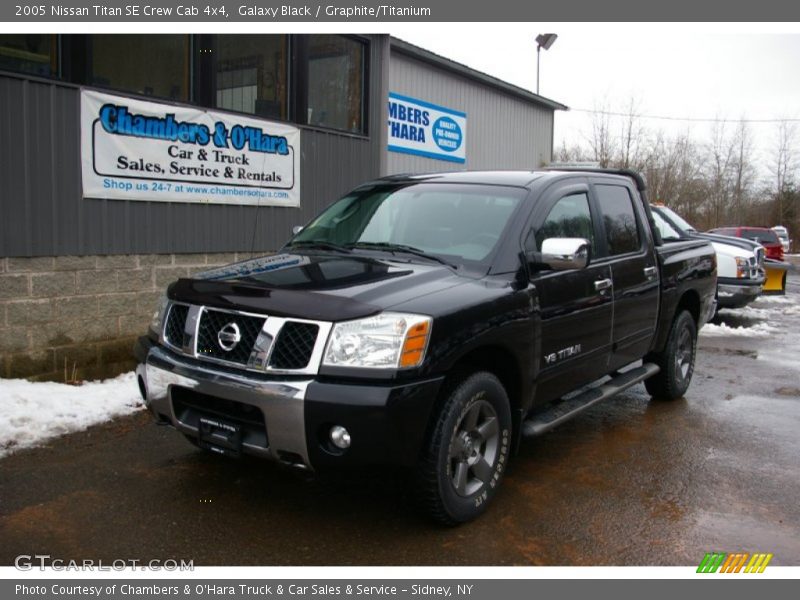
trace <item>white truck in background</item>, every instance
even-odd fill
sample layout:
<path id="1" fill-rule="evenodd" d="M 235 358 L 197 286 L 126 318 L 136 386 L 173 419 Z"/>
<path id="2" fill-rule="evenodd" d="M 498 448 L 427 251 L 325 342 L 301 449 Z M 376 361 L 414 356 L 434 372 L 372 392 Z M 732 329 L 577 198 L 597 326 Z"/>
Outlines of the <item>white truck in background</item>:
<path id="1" fill-rule="evenodd" d="M 764 248 L 760 244 L 746 239 L 699 232 L 668 207 L 661 205 L 651 205 L 653 216 L 662 239 L 696 238 L 705 239 L 711 243 L 717 255 L 718 288 L 717 293 L 718 308 L 742 308 L 761 295 L 766 278 L 764 266 L 765 254 Z"/>

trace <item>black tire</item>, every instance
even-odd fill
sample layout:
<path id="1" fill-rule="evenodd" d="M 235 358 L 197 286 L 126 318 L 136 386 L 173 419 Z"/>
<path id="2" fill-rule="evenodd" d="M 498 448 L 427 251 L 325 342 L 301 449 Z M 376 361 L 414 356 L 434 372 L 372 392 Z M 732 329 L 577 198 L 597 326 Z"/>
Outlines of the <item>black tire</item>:
<path id="1" fill-rule="evenodd" d="M 691 314 L 684 310 L 677 315 L 672 324 L 667 342 L 663 352 L 652 354 L 645 358 L 645 362 L 653 362 L 659 366 L 661 370 L 658 374 L 645 381 L 645 386 L 649 394 L 659 400 L 673 400 L 683 397 L 690 384 L 693 373 L 696 355 L 697 335 L 697 327 Z"/>
<path id="2" fill-rule="evenodd" d="M 478 372 L 458 381 L 447 389 L 445 398 L 424 450 L 418 473 L 418 490 L 422 507 L 433 519 L 444 525 L 452 526 L 475 519 L 482 513 L 497 491 L 507 464 L 511 445 L 511 415 L 507 393 L 498 378 L 489 372 Z"/>

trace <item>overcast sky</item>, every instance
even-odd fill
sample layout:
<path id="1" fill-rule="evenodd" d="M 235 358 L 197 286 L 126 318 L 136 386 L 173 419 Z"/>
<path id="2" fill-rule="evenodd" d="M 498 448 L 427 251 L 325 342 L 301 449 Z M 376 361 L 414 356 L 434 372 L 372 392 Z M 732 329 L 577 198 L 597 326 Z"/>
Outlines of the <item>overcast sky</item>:
<path id="1" fill-rule="evenodd" d="M 641 114 L 673 117 L 753 119 L 800 118 L 800 33 L 791 33 L 792 26 L 760 26 L 601 24 L 528 24 L 455 26 L 442 35 L 425 28 L 396 30 L 395 36 L 530 90 L 536 90 L 536 45 L 534 39 L 538 33 L 553 32 L 559 36 L 550 50 L 541 52 L 540 93 L 575 109 L 567 113 L 557 113 L 555 140 L 557 148 L 565 138 L 568 143 L 580 141 L 589 127 L 591 116 L 579 109 L 591 110 L 604 103 L 611 109 L 626 110 L 631 98 L 636 99 Z M 708 124 L 646 119 L 645 127 L 673 132 L 689 130 L 699 142 L 708 134 Z M 757 159 L 764 163 L 774 145 L 775 124 L 751 124 L 757 143 Z M 752 33 L 771 29 L 782 33 Z"/>

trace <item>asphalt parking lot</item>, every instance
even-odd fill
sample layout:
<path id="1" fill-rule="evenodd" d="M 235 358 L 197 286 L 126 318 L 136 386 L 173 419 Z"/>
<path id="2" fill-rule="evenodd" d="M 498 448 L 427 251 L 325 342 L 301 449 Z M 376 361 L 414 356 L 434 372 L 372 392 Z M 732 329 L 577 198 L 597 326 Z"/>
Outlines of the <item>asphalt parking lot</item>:
<path id="1" fill-rule="evenodd" d="M 432 525 L 415 511 L 408 478 L 376 470 L 309 479 L 274 465 L 253 460 L 232 461 L 202 454 L 169 429 L 154 426 L 145 412 L 52 441 L 42 448 L 18 452 L 0 461 L 0 564 L 11 565 L 18 554 L 46 554 L 66 560 L 191 559 L 198 565 L 694 565 L 709 551 L 773 552 L 772 565 L 800 565 L 800 338 L 800 276 L 792 274 L 786 297 L 762 299 L 746 310 L 725 311 L 701 337 L 694 381 L 685 398 L 671 403 L 650 401 L 640 385 L 540 438 L 524 442 L 489 512 L 477 521 L 451 530 Z"/>

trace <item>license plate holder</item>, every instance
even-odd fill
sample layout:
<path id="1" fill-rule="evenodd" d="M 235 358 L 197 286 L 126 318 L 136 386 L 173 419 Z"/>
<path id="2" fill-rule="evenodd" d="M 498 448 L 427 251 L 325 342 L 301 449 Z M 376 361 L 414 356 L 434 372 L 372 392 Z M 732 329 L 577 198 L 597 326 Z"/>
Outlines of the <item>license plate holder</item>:
<path id="1" fill-rule="evenodd" d="M 227 456 L 237 457 L 241 456 L 242 446 L 242 430 L 240 424 L 230 421 L 213 417 L 201 416 L 198 423 L 199 437 L 198 442 L 201 448 Z"/>

